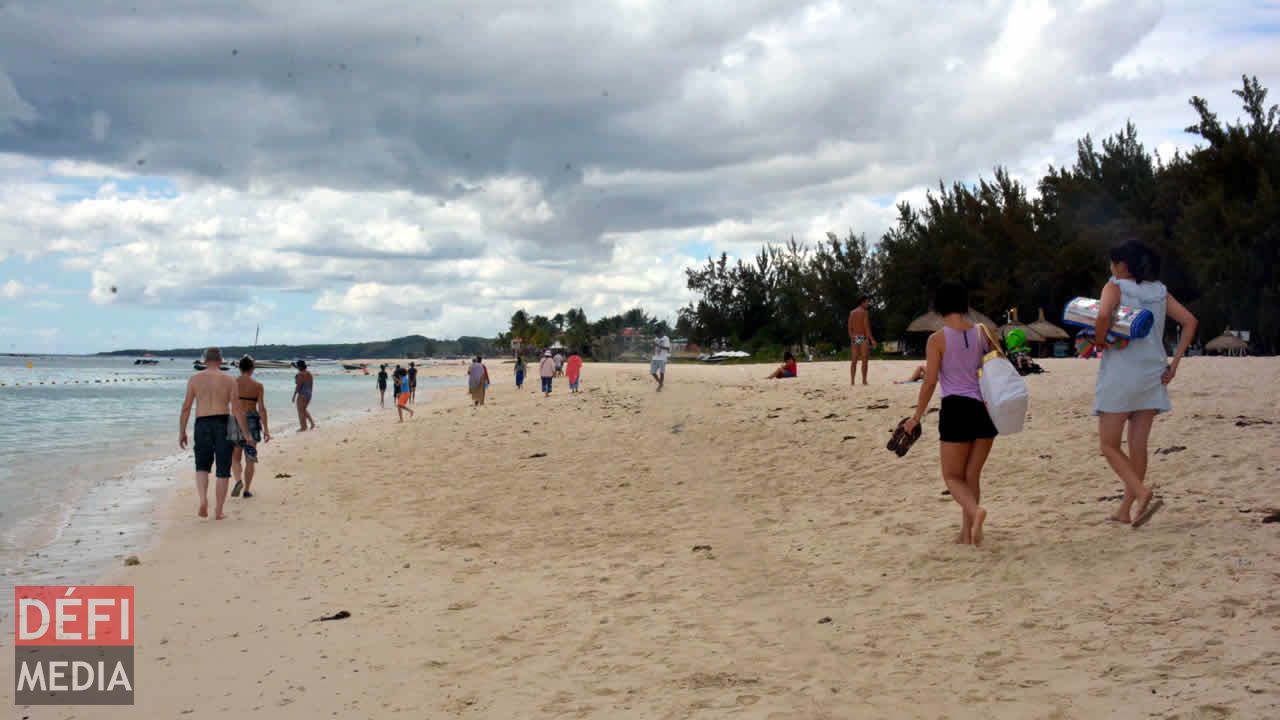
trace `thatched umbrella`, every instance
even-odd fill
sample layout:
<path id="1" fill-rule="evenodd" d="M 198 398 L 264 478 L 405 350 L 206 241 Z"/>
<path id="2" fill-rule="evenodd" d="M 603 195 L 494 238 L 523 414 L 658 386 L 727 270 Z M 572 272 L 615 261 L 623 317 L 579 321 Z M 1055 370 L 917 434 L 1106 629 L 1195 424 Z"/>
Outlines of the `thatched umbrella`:
<path id="1" fill-rule="evenodd" d="M 1205 350 L 1209 351 L 1230 353 L 1235 352 L 1242 352 L 1246 351 L 1248 347 L 1248 343 L 1240 338 L 1230 333 L 1229 328 L 1220 336 L 1212 340 L 1205 344 Z"/>
<path id="2" fill-rule="evenodd" d="M 943 321 L 941 316 L 933 310 L 931 310 L 915 319 L 906 327 L 906 332 L 913 333 L 931 333 L 943 328 Z"/>
<path id="3" fill-rule="evenodd" d="M 1039 308 L 1039 319 L 1028 326 L 1047 341 L 1058 340 L 1068 340 L 1072 336 L 1063 329 L 1051 323 L 1046 320 L 1043 308 Z"/>
<path id="4" fill-rule="evenodd" d="M 1000 327 L 999 330 L 1001 336 L 1007 338 L 1010 331 L 1016 329 L 1022 330 L 1025 335 L 1028 342 L 1044 342 L 1045 338 L 1039 333 L 1031 327 L 1020 322 L 1017 317 L 1016 308 L 1012 312 L 1012 318 L 1010 322 Z"/>
<path id="5" fill-rule="evenodd" d="M 930 333 L 941 329 L 944 325 L 942 316 L 935 311 L 931 310 L 925 314 L 918 317 L 911 322 L 905 330 L 910 333 Z M 991 319 L 975 309 L 969 308 L 968 317 L 975 323 L 984 324 L 989 328 L 997 327 Z"/>

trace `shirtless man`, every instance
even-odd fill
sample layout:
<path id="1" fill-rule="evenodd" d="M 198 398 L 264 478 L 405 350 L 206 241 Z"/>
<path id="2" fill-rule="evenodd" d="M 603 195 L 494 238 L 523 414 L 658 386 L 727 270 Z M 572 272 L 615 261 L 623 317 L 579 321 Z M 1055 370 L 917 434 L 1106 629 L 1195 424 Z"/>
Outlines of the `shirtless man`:
<path id="1" fill-rule="evenodd" d="M 851 311 L 848 320 L 848 331 L 851 343 L 851 385 L 856 385 L 856 369 L 860 359 L 862 362 L 862 375 L 863 385 L 867 385 L 867 376 L 870 350 L 875 347 L 876 343 L 870 327 L 868 308 L 869 298 L 865 295 L 861 295 L 858 300 L 856 308 Z"/>
<path id="2" fill-rule="evenodd" d="M 195 474 L 197 491 L 200 497 L 198 517 L 208 517 L 208 477 L 216 462 L 216 498 L 215 519 L 224 519 L 223 509 L 230 479 L 233 444 L 228 435 L 228 424 L 232 415 L 248 445 L 256 449 L 256 443 L 250 434 L 242 404 L 234 401 L 237 391 L 236 380 L 220 371 L 222 357 L 219 348 L 208 348 L 202 357 L 207 367 L 190 378 L 181 411 L 179 442 L 180 448 L 185 449 L 188 443 L 186 429 L 193 402 L 197 405 L 194 434 Z"/>

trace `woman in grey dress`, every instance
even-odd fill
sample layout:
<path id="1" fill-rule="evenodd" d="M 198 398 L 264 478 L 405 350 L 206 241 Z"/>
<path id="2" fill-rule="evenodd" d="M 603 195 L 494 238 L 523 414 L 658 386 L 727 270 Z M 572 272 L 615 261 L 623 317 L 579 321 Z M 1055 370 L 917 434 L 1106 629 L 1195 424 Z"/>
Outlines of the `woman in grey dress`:
<path id="1" fill-rule="evenodd" d="M 1111 277 L 1101 292 L 1099 312 L 1095 327 L 1095 338 L 1105 338 L 1110 331 L 1116 307 L 1123 306 L 1146 309 L 1154 315 L 1154 322 L 1149 334 L 1121 348 L 1106 348 L 1102 355 L 1096 386 L 1093 412 L 1099 419 L 1100 452 L 1124 484 L 1125 492 L 1120 507 L 1111 517 L 1112 521 L 1141 526 L 1159 506 L 1154 487 L 1145 484 L 1148 456 L 1148 441 L 1156 415 L 1171 410 L 1167 387 L 1176 375 L 1178 366 L 1195 334 L 1197 320 L 1157 279 L 1161 260 L 1152 250 L 1139 242 L 1131 240 L 1113 248 L 1110 254 Z M 1163 341 L 1166 315 L 1182 325 L 1181 339 L 1172 359 L 1168 358 Z M 1128 427 L 1128 453 L 1121 445 L 1127 423 Z M 1137 515 L 1130 515 L 1136 502 Z"/>

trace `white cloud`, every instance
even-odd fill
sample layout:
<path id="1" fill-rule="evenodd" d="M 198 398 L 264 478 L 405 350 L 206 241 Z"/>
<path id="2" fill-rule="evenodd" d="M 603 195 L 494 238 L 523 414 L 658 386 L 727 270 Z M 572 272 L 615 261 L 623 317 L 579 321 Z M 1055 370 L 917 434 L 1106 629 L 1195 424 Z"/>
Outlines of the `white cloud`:
<path id="1" fill-rule="evenodd" d="M 10 300 L 19 298 L 25 293 L 26 289 L 23 284 L 15 280 L 9 280 L 0 286 L 0 298 L 10 299 Z"/>
<path id="2" fill-rule="evenodd" d="M 894 202 L 919 199 L 939 181 L 972 180 L 999 164 L 1032 183 L 1049 163 L 1071 163 L 1077 137 L 1110 134 L 1133 118 L 1146 145 L 1166 153 L 1190 145 L 1188 95 L 1203 94 L 1225 118 L 1238 110 L 1229 92 L 1241 72 L 1280 73 L 1273 39 L 1252 34 L 1268 12 L 1251 4 L 1097 0 L 1075 4 L 1029 0 L 893 3 L 751 1 L 720 5 L 572 0 L 546 8 L 480 0 L 438 3 L 356 18 L 318 2 L 283 10 L 237 1 L 186 7 L 177 25 L 169 2 L 135 0 L 127 17 L 104 4 L 67 14 L 57 3 L 27 5 L 22 15 L 0 10 L 0 180 L 0 259 L 53 257 L 66 272 L 90 277 L 89 301 L 149 306 L 213 334 L 271 317 L 264 293 L 303 293 L 315 316 L 290 323 L 320 340 L 424 332 L 443 336 L 497 331 L 517 306 L 547 313 L 581 305 L 594 317 L 640 304 L 669 318 L 687 299 L 683 269 L 721 251 L 745 257 L 765 242 L 820 241 L 827 231 L 865 233 L 873 243 L 896 217 Z M 58 59 L 62 82 L 51 81 L 48 37 L 76 40 L 77 52 Z M 157 176 L 172 179 L 177 196 L 148 189 Z"/>

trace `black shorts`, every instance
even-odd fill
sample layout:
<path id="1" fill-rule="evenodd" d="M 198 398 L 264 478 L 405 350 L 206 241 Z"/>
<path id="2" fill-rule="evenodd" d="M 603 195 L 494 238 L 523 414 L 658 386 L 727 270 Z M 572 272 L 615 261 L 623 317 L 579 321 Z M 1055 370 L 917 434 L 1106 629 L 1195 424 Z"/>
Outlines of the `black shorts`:
<path id="1" fill-rule="evenodd" d="M 194 430 L 194 444 L 195 466 L 197 472 L 208 472 L 216 466 L 215 477 L 228 479 L 231 475 L 231 461 L 234 444 L 228 437 L 228 427 L 229 415 L 215 415 L 196 418 Z"/>
<path id="2" fill-rule="evenodd" d="M 963 396 L 953 395 L 942 398 L 939 420 L 939 437 L 942 442 L 969 443 L 979 439 L 987 439 L 996 437 L 998 433 L 982 401 Z"/>

